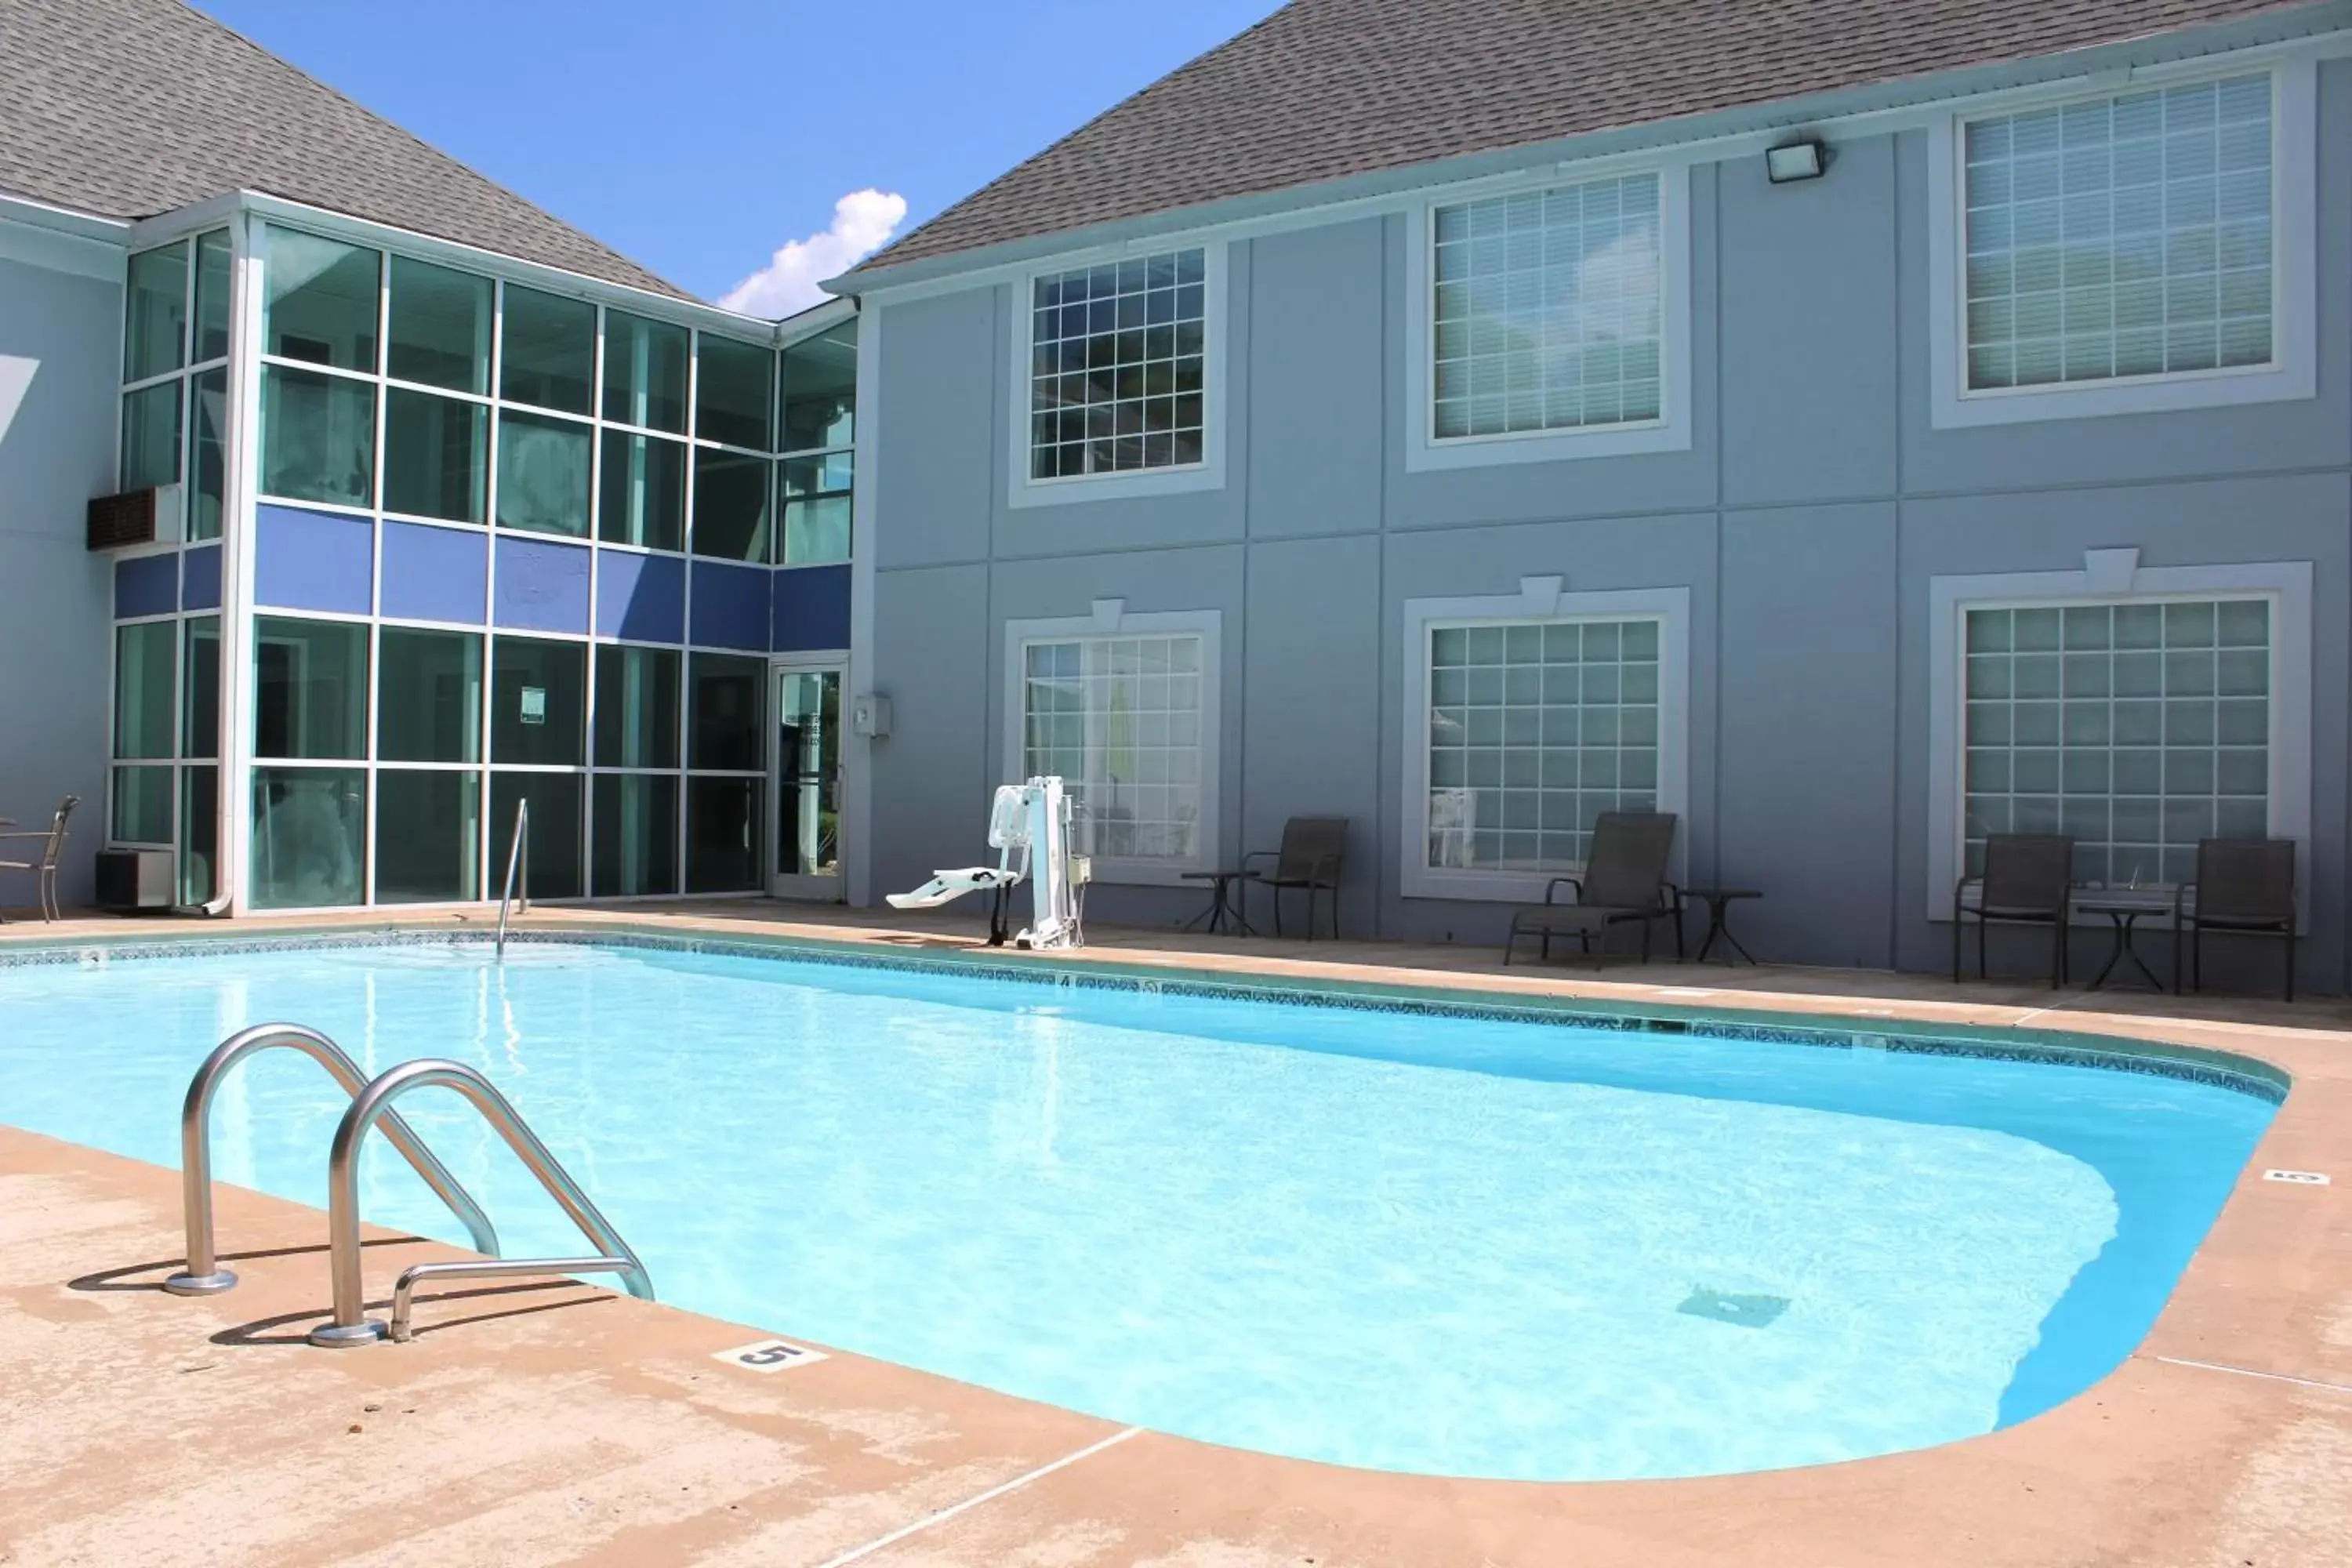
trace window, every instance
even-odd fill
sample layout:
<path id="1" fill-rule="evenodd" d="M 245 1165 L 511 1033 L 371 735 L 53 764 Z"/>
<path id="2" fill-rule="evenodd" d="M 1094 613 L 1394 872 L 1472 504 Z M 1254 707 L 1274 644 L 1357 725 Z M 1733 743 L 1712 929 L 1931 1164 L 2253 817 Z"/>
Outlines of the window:
<path id="1" fill-rule="evenodd" d="M 681 654 L 672 649 L 604 645 L 596 649 L 594 761 L 598 768 L 640 770 L 625 773 L 598 771 L 593 782 L 593 892 L 600 898 L 677 892 L 681 689 Z"/>
<path id="2" fill-rule="evenodd" d="M 373 383 L 266 363 L 262 386 L 262 493 L 268 496 L 363 507 L 373 504 L 376 388 Z"/>
<path id="3" fill-rule="evenodd" d="M 688 333 L 685 329 L 616 311 L 606 312 L 603 414 L 605 420 L 683 435 L 686 429 Z"/>
<path id="4" fill-rule="evenodd" d="M 851 549 L 857 323 L 853 320 L 785 351 L 781 357 L 782 398 L 779 449 L 787 455 L 780 467 L 781 562 L 788 565 L 818 564 L 848 560 Z"/>
<path id="5" fill-rule="evenodd" d="M 1971 121 L 1964 131 L 1968 384 L 1971 390 L 2269 364 L 2273 348 L 2273 81 L 2267 72 Z"/>
<path id="6" fill-rule="evenodd" d="M 225 493 L 224 433 L 226 427 L 227 371 L 224 365 L 192 377 L 187 473 L 190 482 L 186 536 L 193 542 L 220 537 Z"/>
<path id="7" fill-rule="evenodd" d="M 2074 878 L 2091 888 L 2160 887 L 2192 878 L 2197 842 L 2209 837 L 2309 837 L 2312 567 L 2301 563 L 2139 569 L 2136 549 L 2089 552 L 2084 571 L 1931 579 L 1930 918 L 1947 920 L 1957 879 L 1980 871 L 1986 837 L 1998 833 L 2065 834 L 2075 841 Z"/>
<path id="8" fill-rule="evenodd" d="M 688 760 L 692 774 L 687 781 L 686 890 L 690 893 L 740 891 L 761 887 L 760 835 L 765 773 L 765 696 L 769 666 L 764 658 L 695 653 L 690 658 Z"/>
<path id="9" fill-rule="evenodd" d="M 1433 435 L 1439 440 L 1656 421 L 1662 413 L 1663 259 L 1661 178 L 1647 173 L 1436 207 L 1433 214 Z"/>
<path id="10" fill-rule="evenodd" d="M 1981 871 L 1984 838 L 1995 833 L 2063 833 L 2075 840 L 2074 877 L 2089 886 L 2128 887 L 2190 879 L 2198 841 L 2210 837 L 2265 837 L 2269 824 L 2272 636 L 2270 604 L 2263 597 L 1969 609 L 1966 612 L 1965 865 L 1971 875 Z"/>
<path id="11" fill-rule="evenodd" d="M 2312 83 L 2308 62 L 2210 79 L 2185 81 L 1937 124 L 1931 147 L 1931 288 L 1937 303 L 1931 340 L 1938 426 L 2197 406 L 2310 395 Z"/>
<path id="12" fill-rule="evenodd" d="M 1037 278 L 1032 283 L 1029 473 L 1033 480 L 1198 465 L 1203 461 L 1207 311 L 1206 252 L 1194 248 L 1081 268 Z"/>
<path id="13" fill-rule="evenodd" d="M 164 845 L 173 843 L 173 769 L 168 761 L 175 755 L 177 653 L 181 632 L 178 621 L 165 620 L 118 626 L 116 641 L 113 756 L 120 762 L 163 759 L 163 766 L 116 766 L 112 773 L 110 837 L 119 843 Z"/>
<path id="14" fill-rule="evenodd" d="M 227 230 L 215 230 L 200 237 L 196 243 L 196 275 L 194 284 L 195 328 L 192 362 L 199 364 L 228 356 L 232 276 L 232 243 Z"/>
<path id="15" fill-rule="evenodd" d="M 1594 823 L 1602 812 L 1656 810 L 1659 772 L 1660 619 L 1642 618 L 1430 626 L 1427 651 L 1430 688 L 1428 723 L 1429 834 L 1423 864 L 1432 868 L 1568 874 L 1584 865 Z"/>
<path id="16" fill-rule="evenodd" d="M 174 482 L 180 476 L 179 455 L 182 382 L 175 377 L 125 395 L 122 402 L 121 484 L 125 493 Z"/>
<path id="17" fill-rule="evenodd" d="M 674 649 L 607 646 L 596 649 L 595 763 L 601 768 L 672 771 L 678 766 L 679 735 L 680 654 Z"/>
<path id="18" fill-rule="evenodd" d="M 369 680 L 368 627 L 360 624 L 263 616 L 255 622 L 256 666 L 254 755 L 269 759 L 365 759 Z"/>
<path id="19" fill-rule="evenodd" d="M 259 908 L 310 908 L 356 904 L 364 901 L 368 773 L 362 765 L 299 765 L 304 763 L 363 762 L 367 754 L 369 632 L 365 625 L 262 616 L 255 622 L 255 757 L 273 761 L 252 769 L 252 901 Z"/>
<path id="20" fill-rule="evenodd" d="M 189 243 L 184 240 L 134 256 L 129 262 L 126 278 L 127 314 L 123 381 L 134 382 L 180 369 L 183 365 L 188 303 Z"/>
<path id="21" fill-rule="evenodd" d="M 496 639 L 493 658 L 493 710 L 491 753 L 493 763 L 577 767 L 586 763 L 584 720 L 587 647 L 582 643 L 501 636 Z"/>
<path id="22" fill-rule="evenodd" d="M 387 511 L 471 523 L 482 522 L 486 505 L 488 410 L 486 405 L 394 387 L 386 389 L 384 508 Z"/>
<path id="23" fill-rule="evenodd" d="M 363 374 L 376 373 L 381 258 L 378 252 L 273 226 L 267 230 L 267 260 L 263 331 L 265 353 L 275 357 Z"/>
<path id="24" fill-rule="evenodd" d="M 725 339 L 705 336 L 700 342 L 695 434 L 701 439 L 762 452 L 770 450 L 774 355 L 770 350 Z"/>
<path id="25" fill-rule="evenodd" d="M 189 618 L 184 624 L 182 684 L 181 754 L 191 765 L 182 766 L 179 823 L 178 902 L 188 907 L 208 903 L 218 894 L 215 878 L 219 805 L 217 761 L 220 712 L 220 621 L 217 616 Z"/>
<path id="26" fill-rule="evenodd" d="M 391 260 L 387 371 L 391 377 L 478 395 L 487 395 L 492 317 L 492 287 L 490 279 L 395 255 Z"/>
<path id="27" fill-rule="evenodd" d="M 603 467 L 598 534 L 602 541 L 673 552 L 682 549 L 686 510 L 686 444 L 607 428 L 603 432 Z"/>
<path id="28" fill-rule="evenodd" d="M 698 556 L 765 564 L 768 559 L 768 513 L 771 463 L 768 459 L 704 446 L 695 450 L 695 524 L 692 550 Z"/>
<path id="29" fill-rule="evenodd" d="M 622 897 L 675 893 L 677 889 L 677 777 L 667 774 L 599 773 L 593 780 L 593 895 L 599 897 Z"/>
<path id="30" fill-rule="evenodd" d="M 472 763 L 480 761 L 483 649 L 480 635 L 386 626 L 381 632 L 377 704 L 378 757 L 386 762 Z"/>
<path id="31" fill-rule="evenodd" d="M 499 392 L 504 400 L 585 416 L 593 412 L 591 391 L 597 309 L 591 304 L 510 284 L 504 289 Z"/>
<path id="32" fill-rule="evenodd" d="M 1055 634 L 1052 623 L 1013 624 L 1013 668 L 1017 684 L 1013 777 L 1059 775 L 1074 805 L 1074 844 L 1077 850 L 1135 870 L 1172 872 L 1199 865 L 1214 855 L 1214 613 L 1201 616 L 1122 616 L 1118 631 L 1102 635 Z"/>
<path id="33" fill-rule="evenodd" d="M 589 531 L 593 456 L 593 428 L 588 424 L 502 409 L 499 416 L 498 526 L 584 539 Z"/>
<path id="34" fill-rule="evenodd" d="M 1550 879 L 1581 870 L 1597 818 L 1605 811 L 1684 811 L 1688 606 L 1685 588 L 1562 594 L 1557 578 L 1528 578 L 1517 595 L 1481 598 L 1410 600 L 1406 604 L 1407 708 L 1403 891 L 1409 896 L 1511 899 L 1541 898 Z"/>

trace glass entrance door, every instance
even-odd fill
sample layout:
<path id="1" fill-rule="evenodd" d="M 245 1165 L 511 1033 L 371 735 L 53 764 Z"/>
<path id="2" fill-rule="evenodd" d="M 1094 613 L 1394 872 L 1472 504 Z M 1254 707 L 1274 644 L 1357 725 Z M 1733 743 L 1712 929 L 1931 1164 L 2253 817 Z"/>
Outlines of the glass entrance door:
<path id="1" fill-rule="evenodd" d="M 777 714 L 775 854 L 771 890 L 775 897 L 837 902 L 845 896 L 838 847 L 841 765 L 841 693 L 844 670 L 837 666 L 777 668 Z"/>

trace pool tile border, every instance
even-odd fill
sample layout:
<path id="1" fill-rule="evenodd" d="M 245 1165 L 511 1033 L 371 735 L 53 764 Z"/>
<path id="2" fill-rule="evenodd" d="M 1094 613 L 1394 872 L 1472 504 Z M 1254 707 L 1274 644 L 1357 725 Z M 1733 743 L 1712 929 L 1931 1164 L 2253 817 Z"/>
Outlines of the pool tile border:
<path id="1" fill-rule="evenodd" d="M 2135 1073 L 2202 1084 L 2280 1105 L 2292 1082 L 2284 1071 L 2254 1058 L 2175 1044 L 2005 1026 L 1933 1026 L 1890 1016 L 1866 1028 L 1797 1016 L 1790 1022 L 1759 1023 L 1754 1010 L 1696 1007 L 1650 1001 L 1601 1002 L 1583 997 L 1503 999 L 1389 983 L 1248 980 L 1114 963 L 1057 963 L 1046 955 L 1007 962 L 992 950 L 943 950 L 922 954 L 874 952 L 865 944 L 787 936 L 719 936 L 599 926 L 512 929 L 506 939 L 519 945 L 612 947 L 974 977 L 1067 987 L 1573 1026 L 1672 1036 L 1700 1028 L 1716 1037 L 1762 1043 L 1985 1058 Z M 0 948 L 0 971 L 36 966 L 102 966 L 119 961 L 367 947 L 479 946 L 496 940 L 489 931 L 389 926 L 295 931 L 267 936 L 184 936 L 121 942 L 9 944 Z"/>

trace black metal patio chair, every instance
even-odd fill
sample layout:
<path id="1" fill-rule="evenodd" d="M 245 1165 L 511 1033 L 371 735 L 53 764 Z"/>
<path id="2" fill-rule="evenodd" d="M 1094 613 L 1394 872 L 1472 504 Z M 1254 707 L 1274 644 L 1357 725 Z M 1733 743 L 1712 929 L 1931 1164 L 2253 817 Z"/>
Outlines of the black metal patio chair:
<path id="1" fill-rule="evenodd" d="M 1642 962 L 1651 959 L 1652 929 L 1661 919 L 1675 923 L 1677 958 L 1681 956 L 1679 899 L 1668 875 L 1677 816 L 1670 813 L 1607 812 L 1598 816 L 1582 876 L 1553 878 L 1547 886 L 1544 904 L 1516 910 L 1507 940 L 1503 963 L 1509 964 L 1518 938 L 1531 934 L 1539 937 L 1539 955 L 1548 960 L 1552 937 L 1574 935 L 1584 957 L 1595 957 L 1593 937 L 1601 938 L 1601 959 L 1605 959 L 1607 933 L 1622 924 L 1639 926 Z M 1576 892 L 1573 904 L 1556 901 L 1563 886 Z"/>
<path id="2" fill-rule="evenodd" d="M 2281 940 L 2284 952 L 2284 1000 L 2294 1000 L 2297 911 L 2295 887 L 2295 842 L 2288 839 L 2213 839 L 2200 841 L 2195 880 L 2176 891 L 2174 973 L 2176 994 L 2185 973 L 2193 989 L 2201 990 L 2201 941 L 2207 931 Z M 2190 967 L 2182 969 L 2179 952 L 2186 936 Z"/>
<path id="3" fill-rule="evenodd" d="M 2052 988 L 2060 989 L 2067 978 L 2067 943 L 2073 889 L 2073 838 L 2059 835 L 1993 835 L 1987 839 L 1982 876 L 1964 876 L 1956 888 L 1953 923 L 1953 982 L 1962 980 L 1962 935 L 1967 920 L 1977 921 L 1979 978 L 1986 978 L 1987 929 L 1993 924 L 2045 925 L 2052 929 Z M 1973 908 L 1964 899 L 1971 883 L 1979 886 L 1979 900 Z"/>
<path id="4" fill-rule="evenodd" d="M 1277 938 L 1281 935 L 1282 894 L 1286 890 L 1305 890 L 1307 907 L 1307 940 L 1313 941 L 1317 897 L 1323 894 L 1328 904 L 1332 939 L 1339 938 L 1336 899 L 1343 867 L 1349 818 L 1342 816 L 1296 816 L 1286 821 L 1279 849 L 1251 852 L 1242 857 L 1242 868 L 1250 880 L 1269 889 L 1273 903 L 1272 931 Z M 1253 862 L 1273 861 L 1270 873 L 1253 873 Z"/>

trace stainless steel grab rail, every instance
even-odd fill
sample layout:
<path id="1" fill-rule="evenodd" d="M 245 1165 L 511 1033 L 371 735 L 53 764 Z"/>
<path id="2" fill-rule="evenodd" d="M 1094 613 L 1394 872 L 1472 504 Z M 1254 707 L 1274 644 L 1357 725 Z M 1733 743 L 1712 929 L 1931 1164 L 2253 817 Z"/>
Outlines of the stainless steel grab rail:
<path id="1" fill-rule="evenodd" d="M 184 1212 L 186 1240 L 185 1269 L 164 1281 L 163 1289 L 182 1296 L 224 1292 L 236 1285 L 236 1274 L 218 1265 L 213 1220 L 209 1114 L 217 1088 L 227 1072 L 250 1056 L 272 1047 L 296 1048 L 318 1061 L 355 1100 L 369 1082 L 359 1066 L 330 1038 L 315 1031 L 291 1024 L 264 1024 L 231 1036 L 210 1054 L 191 1080 L 182 1114 Z M 477 1250 L 495 1258 L 500 1250 L 497 1234 L 487 1215 L 409 1127 L 395 1115 L 385 1121 L 386 1137 L 468 1229 Z"/>
<path id="2" fill-rule="evenodd" d="M 488 1079 L 474 1068 L 452 1060 L 425 1058 L 394 1067 L 359 1092 L 337 1129 L 330 1153 L 330 1222 L 333 1319 L 307 1336 L 313 1346 L 341 1347 L 373 1342 L 384 1336 L 387 1325 L 366 1317 L 362 1283 L 357 1157 L 369 1130 L 379 1121 L 390 1121 L 394 1100 L 414 1089 L 436 1086 L 455 1089 L 474 1105 L 585 1235 L 599 1255 L 593 1260 L 553 1258 L 505 1261 L 502 1272 L 580 1273 L 612 1263 L 631 1295 L 652 1300 L 654 1291 L 643 1263 Z"/>
<path id="3" fill-rule="evenodd" d="M 515 825 L 510 839 L 509 857 L 504 879 L 495 944 L 495 956 L 502 963 L 510 910 L 516 900 L 519 869 L 520 874 L 520 912 L 529 912 L 529 900 L 527 863 L 528 797 L 518 799 Z"/>
<path id="4" fill-rule="evenodd" d="M 432 1262 L 413 1265 L 400 1275 L 394 1286 L 388 1336 L 395 1342 L 408 1342 L 413 1337 L 411 1323 L 414 1292 L 419 1285 L 434 1279 L 475 1279 L 614 1273 L 625 1275 L 638 1266 L 633 1258 L 586 1256 L 535 1259 Z"/>

